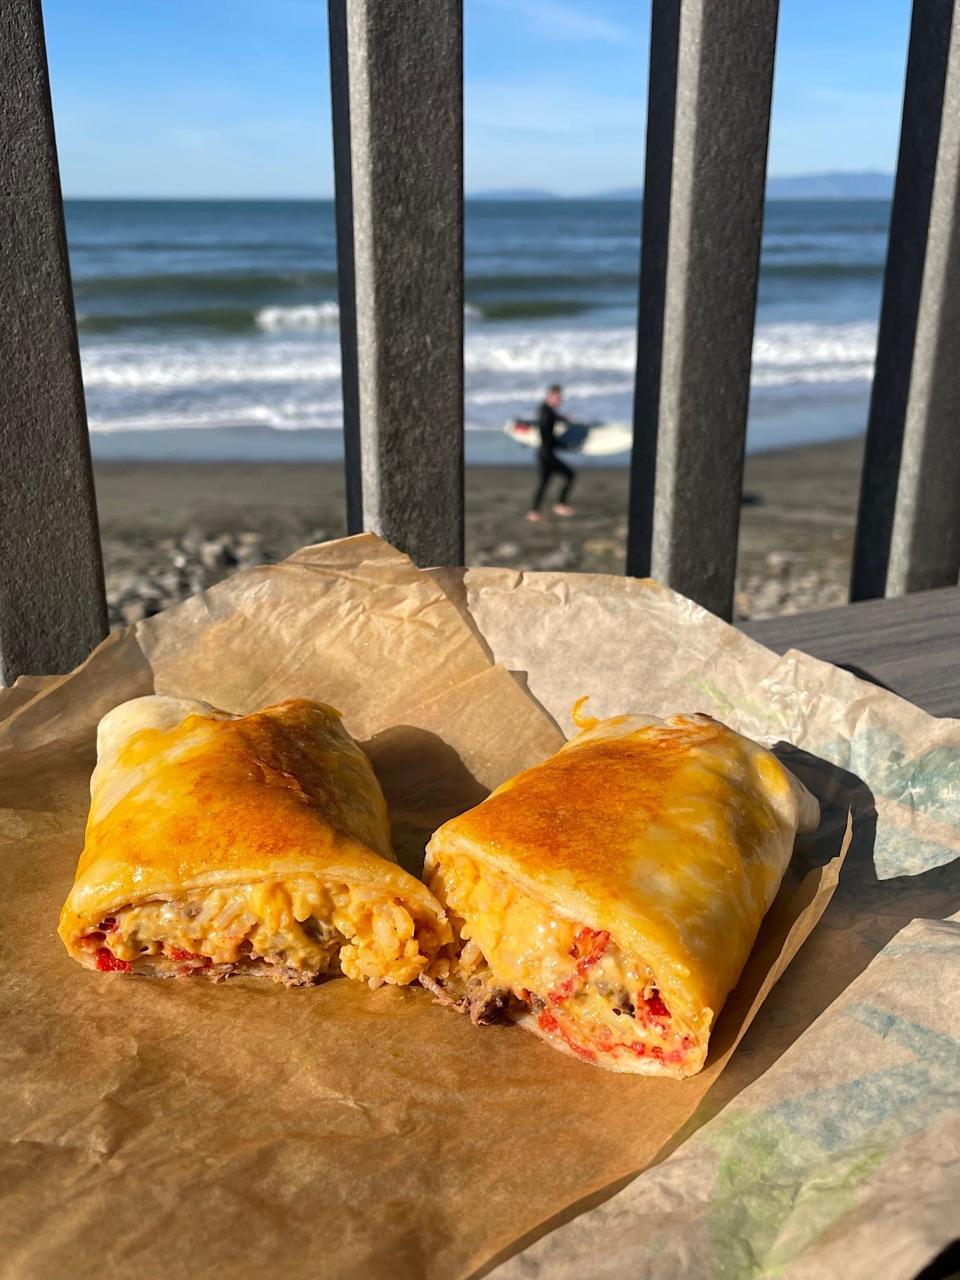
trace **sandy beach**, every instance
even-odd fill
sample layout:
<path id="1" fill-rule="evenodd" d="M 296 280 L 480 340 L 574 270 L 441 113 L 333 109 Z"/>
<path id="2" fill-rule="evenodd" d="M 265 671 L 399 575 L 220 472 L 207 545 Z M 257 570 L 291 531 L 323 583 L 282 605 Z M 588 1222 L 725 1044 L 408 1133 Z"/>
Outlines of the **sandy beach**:
<path id="1" fill-rule="evenodd" d="M 332 464 L 215 462 L 98 462 L 96 479 L 111 618 L 114 625 L 152 614 L 246 565 L 279 560 L 300 546 L 345 534 L 342 467 Z M 757 618 L 833 605 L 845 600 L 855 518 L 862 440 L 850 440 L 754 454 L 746 462 L 736 605 L 738 618 Z M 470 467 L 467 471 L 467 563 L 527 568 L 622 573 L 626 530 L 627 469 L 589 469 L 579 476 L 575 496 L 577 516 L 563 520 L 551 515 L 539 526 L 523 519 L 534 480 L 534 467 Z"/>

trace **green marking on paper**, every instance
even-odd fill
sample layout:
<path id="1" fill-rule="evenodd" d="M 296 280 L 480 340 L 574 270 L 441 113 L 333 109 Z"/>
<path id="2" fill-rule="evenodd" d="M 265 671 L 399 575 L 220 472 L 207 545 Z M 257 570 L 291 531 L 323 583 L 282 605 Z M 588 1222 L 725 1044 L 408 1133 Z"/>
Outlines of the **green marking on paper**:
<path id="1" fill-rule="evenodd" d="M 857 1202 L 859 1187 L 905 1137 L 929 1128 L 943 1111 L 956 1109 L 960 1100 L 960 1043 L 870 1003 L 858 1002 L 843 1009 L 843 1016 L 911 1054 L 907 1062 L 791 1100 L 758 1114 L 742 1112 L 714 1122 L 698 1141 L 717 1155 L 715 1181 L 707 1221 L 716 1280 L 773 1280 Z"/>
<path id="2" fill-rule="evenodd" d="M 859 1185 L 882 1163 L 890 1147 L 878 1145 L 862 1152 L 834 1160 L 826 1171 L 805 1183 L 797 1196 L 791 1216 L 784 1225 L 767 1261 L 767 1273 L 771 1276 L 778 1276 L 835 1222 L 856 1205 Z"/>
<path id="3" fill-rule="evenodd" d="M 909 756 L 902 738 L 884 726 L 862 728 L 851 740 L 839 739 L 822 747 L 822 753 L 864 779 L 875 794 L 928 814 L 931 818 L 960 828 L 960 746 L 938 745 L 920 752 L 915 758 Z"/>
<path id="4" fill-rule="evenodd" d="M 818 1148 L 793 1134 L 774 1114 L 742 1115 L 718 1123 L 710 1140 L 719 1157 L 708 1224 L 715 1274 L 718 1280 L 736 1280 L 757 1275 L 792 1209 L 795 1189 L 785 1174 L 785 1165 L 799 1170 L 814 1160 Z"/>
<path id="5" fill-rule="evenodd" d="M 931 1030 L 876 1005 L 866 1002 L 855 1002 L 846 1008 L 843 1013 L 865 1026 L 883 1039 L 891 1041 L 920 1059 L 920 1065 L 931 1078 L 929 1085 L 947 1083 L 960 1093 L 960 1040 Z M 940 1075 L 944 1077 L 943 1081 L 934 1080 Z"/>
<path id="6" fill-rule="evenodd" d="M 910 758 L 902 738 L 884 726 L 862 728 L 851 740 L 836 740 L 817 749 L 818 753 L 847 769 L 864 780 L 875 796 L 900 806 L 904 811 L 902 827 L 888 820 L 879 822 L 874 858 L 878 878 L 887 879 L 902 875 L 918 875 L 954 860 L 960 848 L 960 747 L 937 745 Z M 953 830 L 954 837 L 951 843 L 910 830 L 908 825 L 914 812 Z"/>
<path id="7" fill-rule="evenodd" d="M 900 956 L 910 954 L 921 954 L 932 955 L 936 954 L 949 955 L 955 958 L 957 950 L 956 943 L 947 941 L 934 943 L 911 941 L 901 943 L 892 941 L 885 950 L 892 956 Z"/>
<path id="8" fill-rule="evenodd" d="M 888 820 L 879 823 L 875 853 L 876 872 L 882 880 L 901 875 L 918 875 L 954 860 L 960 848 L 960 745 L 936 745 L 911 757 L 902 738 L 869 712 L 852 739 L 840 738 L 821 744 L 804 744 L 808 749 L 863 779 L 875 795 L 903 808 L 903 822 L 900 826 Z M 721 716 L 741 714 L 790 738 L 790 718 L 778 708 L 739 692 L 732 692 L 700 674 L 691 671 L 682 682 L 710 698 Z M 943 839 L 908 829 L 914 811 L 956 833 Z"/>
<path id="9" fill-rule="evenodd" d="M 789 721 L 785 715 L 768 704 L 760 702 L 746 695 L 740 694 L 734 695 L 702 676 L 691 673 L 684 677 L 683 683 L 703 693 L 714 701 L 717 705 L 721 714 L 739 712 L 747 714 L 760 721 L 771 722 L 779 729 L 785 729 Z"/>
<path id="10" fill-rule="evenodd" d="M 771 1112 L 755 1116 L 742 1115 L 719 1127 L 711 1142 L 719 1155 L 709 1226 L 716 1280 L 746 1280 L 757 1276 L 776 1277 L 814 1239 L 855 1204 L 857 1186 L 878 1166 L 886 1153 L 885 1146 L 835 1160 L 824 1168 L 823 1150 L 812 1137 L 797 1132 Z M 806 1175 L 813 1167 L 819 1171 L 813 1180 Z"/>

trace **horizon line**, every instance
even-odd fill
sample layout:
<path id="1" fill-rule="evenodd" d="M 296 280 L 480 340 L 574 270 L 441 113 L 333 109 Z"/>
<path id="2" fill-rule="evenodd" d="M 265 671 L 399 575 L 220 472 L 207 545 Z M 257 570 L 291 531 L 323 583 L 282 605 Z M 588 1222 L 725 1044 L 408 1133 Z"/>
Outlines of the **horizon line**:
<path id="1" fill-rule="evenodd" d="M 258 195 L 164 194 L 71 193 L 63 192 L 63 201 L 90 202 L 137 202 L 284 203 L 334 203 L 335 195 L 292 195 L 282 194 Z M 507 203 L 535 203 L 545 200 L 560 202 L 603 201 L 626 203 L 643 200 L 642 190 L 636 195 L 621 195 L 614 191 L 583 194 L 561 194 L 547 191 L 527 195 L 499 194 L 495 189 L 464 193 L 465 201 L 486 200 Z M 781 197 L 766 197 L 775 200 L 821 200 L 877 202 L 889 201 L 892 197 L 892 195 L 872 195 L 846 194 Z"/>
<path id="2" fill-rule="evenodd" d="M 141 194 L 61 193 L 64 200 L 235 201 L 269 201 L 286 202 L 335 201 L 335 192 L 315 193 L 258 195 L 248 194 L 179 194 L 173 195 Z M 585 193 L 562 193 L 540 188 L 504 187 L 487 187 L 463 193 L 464 199 L 499 198 L 521 202 L 546 198 L 558 200 L 643 199 L 643 186 L 626 186 Z M 821 181 L 825 179 L 882 178 L 894 182 L 895 172 L 879 169 L 825 170 L 796 173 L 767 173 L 766 184 L 773 182 Z M 839 198 L 884 199 L 888 197 L 832 197 Z"/>

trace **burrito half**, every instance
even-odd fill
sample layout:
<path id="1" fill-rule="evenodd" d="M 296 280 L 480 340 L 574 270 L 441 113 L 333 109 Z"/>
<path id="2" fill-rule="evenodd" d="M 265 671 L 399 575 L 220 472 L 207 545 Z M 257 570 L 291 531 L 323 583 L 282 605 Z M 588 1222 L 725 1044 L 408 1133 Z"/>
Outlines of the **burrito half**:
<path id="1" fill-rule="evenodd" d="M 737 981 L 791 857 L 796 833 L 817 827 L 819 804 L 771 752 L 705 715 L 679 716 L 666 721 L 638 715 L 577 722 L 585 728 L 553 757 L 500 786 L 482 804 L 441 826 L 428 845 L 425 878 L 447 911 L 457 936 L 420 980 L 439 997 L 482 1022 L 503 1015 L 517 1020 L 557 1047 L 611 1070 L 683 1077 L 697 1072 L 705 1061 L 711 1027 Z"/>
<path id="2" fill-rule="evenodd" d="M 86 837 L 74 884 L 62 911 L 59 932 L 70 954 L 89 969 L 156 976 L 269 976 L 287 985 L 308 985 L 337 972 L 371 983 L 405 984 L 417 978 L 451 934 L 442 910 L 424 885 L 397 865 L 392 851 L 387 806 L 369 761 L 344 728 L 338 711 L 322 704 L 296 699 L 240 718 L 193 700 L 151 695 L 120 705 L 101 720 Z"/>

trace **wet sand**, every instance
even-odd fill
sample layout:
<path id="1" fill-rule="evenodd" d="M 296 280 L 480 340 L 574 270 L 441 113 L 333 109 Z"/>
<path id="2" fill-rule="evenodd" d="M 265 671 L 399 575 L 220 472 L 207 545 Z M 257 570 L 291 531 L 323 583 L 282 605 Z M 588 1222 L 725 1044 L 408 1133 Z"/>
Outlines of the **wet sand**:
<path id="1" fill-rule="evenodd" d="M 109 599 L 114 623 L 145 616 L 247 564 L 278 560 L 304 544 L 345 534 L 342 467 L 334 464 L 215 462 L 98 462 L 95 467 Z M 858 439 L 756 454 L 746 460 L 736 608 L 739 617 L 760 617 L 839 604 L 846 598 L 863 441 Z M 535 481 L 534 467 L 468 467 L 467 480 L 467 563 L 527 568 L 620 573 L 624 566 L 628 477 L 625 468 L 585 469 L 579 474 L 573 497 L 578 515 L 564 520 L 549 513 L 542 525 L 528 523 L 524 517 Z"/>

